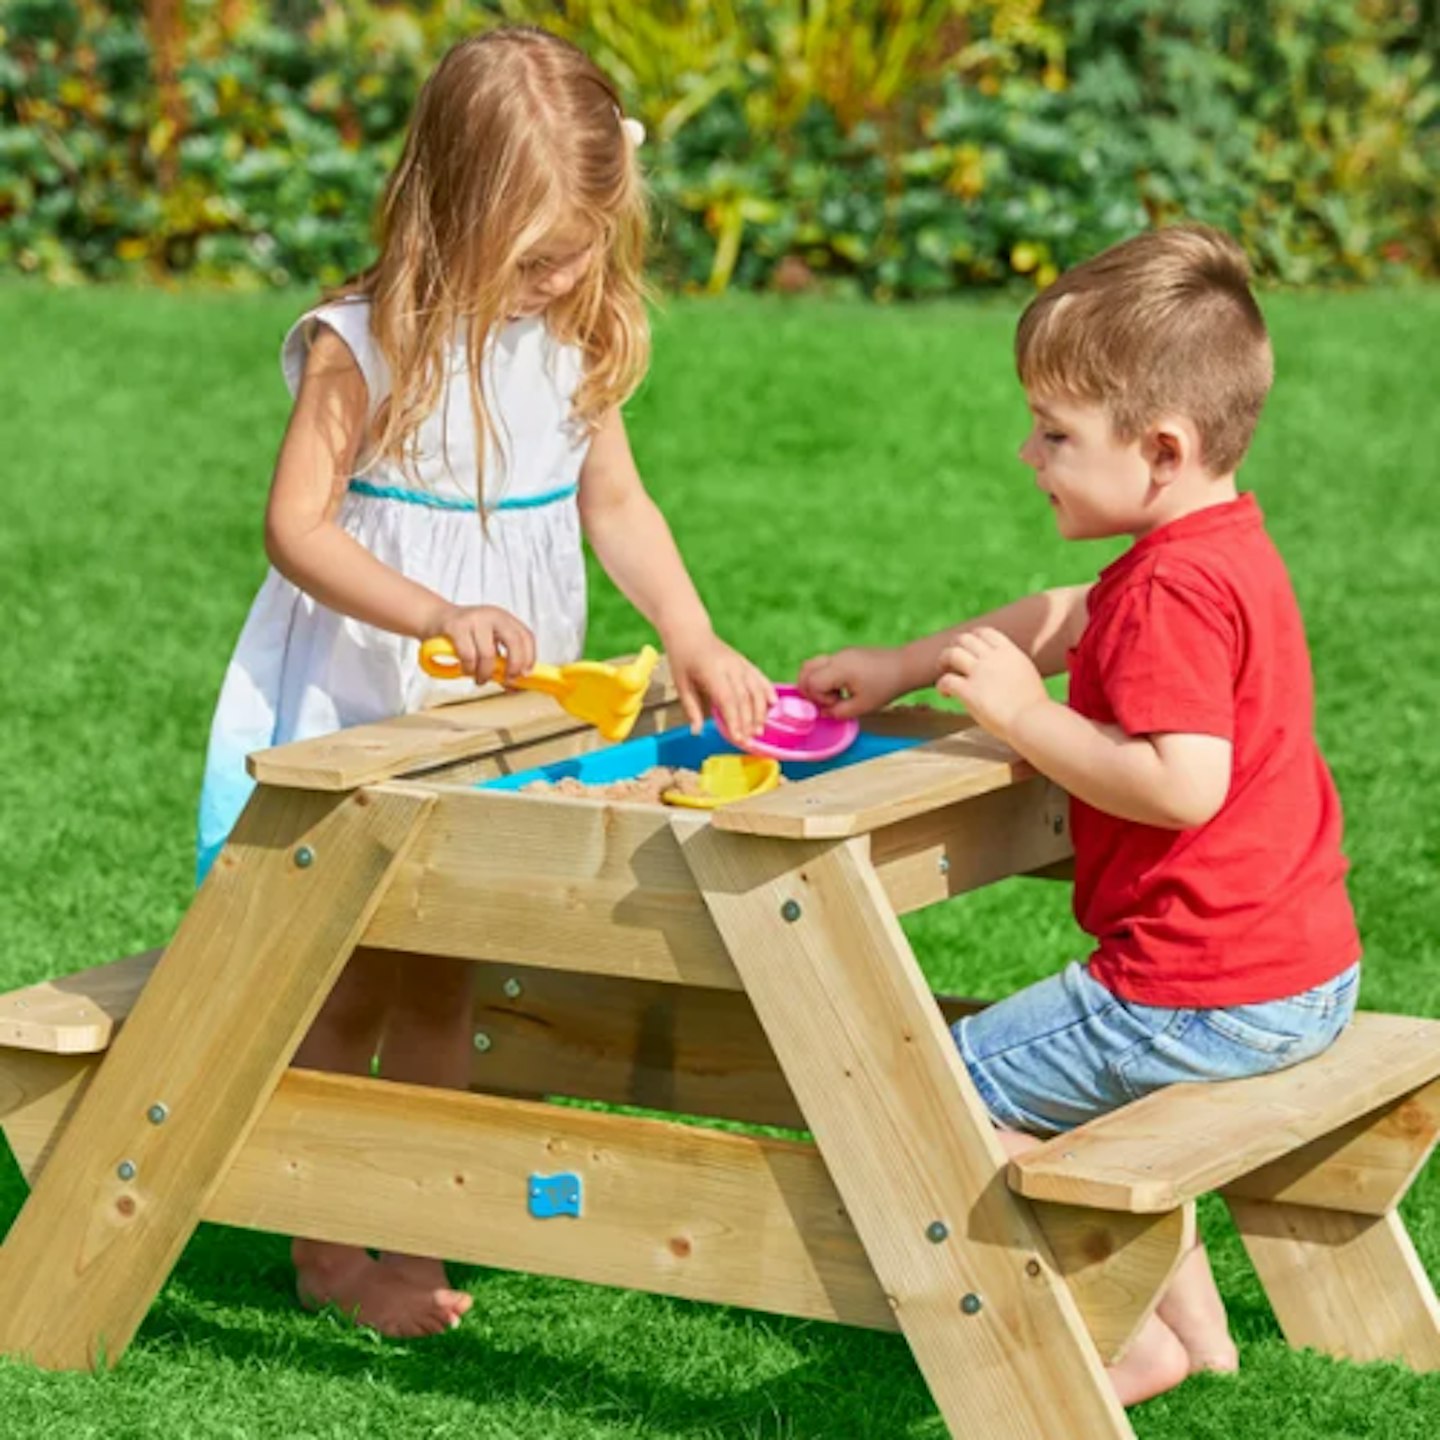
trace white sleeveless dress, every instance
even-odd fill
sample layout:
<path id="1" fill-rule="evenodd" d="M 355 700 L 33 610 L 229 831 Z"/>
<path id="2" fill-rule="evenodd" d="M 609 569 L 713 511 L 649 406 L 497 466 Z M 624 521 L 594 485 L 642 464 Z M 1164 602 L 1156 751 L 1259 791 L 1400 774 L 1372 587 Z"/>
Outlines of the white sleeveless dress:
<path id="1" fill-rule="evenodd" d="M 486 449 L 486 526 L 477 513 L 476 443 L 463 340 L 457 338 L 441 403 L 420 430 L 418 459 L 406 469 L 378 460 L 352 481 L 338 517 L 339 525 L 385 563 L 457 604 L 493 604 L 514 613 L 536 636 L 538 659 L 555 664 L 578 659 L 584 649 L 586 586 L 576 487 L 590 439 L 569 413 L 584 363 L 578 348 L 557 343 L 539 316 L 514 322 L 493 336 L 486 350 L 483 382 L 488 412 L 500 436 Z M 254 601 L 224 679 L 211 731 L 199 813 L 198 876 L 203 879 L 253 790 L 244 765 L 248 753 L 473 695 L 473 684 L 431 679 L 418 667 L 418 640 L 389 633 L 328 610 L 272 568 Z M 389 391 L 388 368 L 370 333 L 368 300 L 324 304 L 301 318 L 286 337 L 280 359 L 293 397 L 318 325 L 333 329 L 349 347 L 367 383 L 371 419 Z"/>

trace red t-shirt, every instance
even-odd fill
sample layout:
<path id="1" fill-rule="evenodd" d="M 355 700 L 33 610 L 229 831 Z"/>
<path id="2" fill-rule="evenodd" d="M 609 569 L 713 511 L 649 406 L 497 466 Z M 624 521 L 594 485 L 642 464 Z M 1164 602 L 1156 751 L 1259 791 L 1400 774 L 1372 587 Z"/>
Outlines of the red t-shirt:
<path id="1" fill-rule="evenodd" d="M 1136 736 L 1169 732 L 1214 735 L 1233 741 L 1231 788 L 1219 813 L 1205 825 L 1179 832 L 1120 819 L 1072 798 L 1076 918 L 1098 944 L 1089 969 L 1112 992 L 1140 1003 L 1186 1008 L 1263 1002 L 1302 992 L 1337 975 L 1359 958 L 1360 944 L 1346 888 L 1339 797 L 1313 735 L 1313 679 L 1300 615 L 1285 566 L 1267 534 L 1257 500 L 1246 494 L 1235 501 L 1194 513 L 1148 534 L 1103 572 L 1088 598 L 1088 627 L 1069 656 L 1071 708 Z"/>

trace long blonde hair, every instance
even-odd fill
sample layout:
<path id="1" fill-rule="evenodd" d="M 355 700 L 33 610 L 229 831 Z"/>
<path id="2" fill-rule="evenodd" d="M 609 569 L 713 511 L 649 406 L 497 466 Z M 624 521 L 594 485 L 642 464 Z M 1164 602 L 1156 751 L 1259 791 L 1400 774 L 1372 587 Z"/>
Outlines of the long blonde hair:
<path id="1" fill-rule="evenodd" d="M 459 326 L 465 334 L 481 496 L 485 497 L 484 438 L 499 436 L 485 401 L 482 378 L 487 338 L 504 325 L 521 283 L 524 257 L 560 229 L 578 230 L 594 244 L 595 256 L 572 292 L 546 307 L 546 325 L 557 340 L 581 347 L 585 371 L 572 403 L 572 419 L 589 430 L 634 391 L 648 366 L 649 339 L 642 274 L 648 207 L 634 147 L 622 128 L 620 98 L 603 72 L 577 47 L 534 26 L 506 26 L 463 41 L 448 51 L 421 90 L 399 161 L 387 184 L 378 224 L 379 259 L 370 268 L 337 289 L 334 298 L 363 296 L 371 302 L 370 328 L 389 366 L 393 388 L 376 419 L 367 454 L 409 464 L 420 426 L 442 401 L 449 351 Z"/>

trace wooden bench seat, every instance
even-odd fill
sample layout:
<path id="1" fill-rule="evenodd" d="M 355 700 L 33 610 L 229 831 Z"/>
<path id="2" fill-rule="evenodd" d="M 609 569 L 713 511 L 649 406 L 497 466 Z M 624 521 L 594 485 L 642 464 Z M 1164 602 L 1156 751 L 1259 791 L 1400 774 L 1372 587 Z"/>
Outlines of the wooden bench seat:
<path id="1" fill-rule="evenodd" d="M 108 1049 L 116 1027 L 129 1013 L 164 950 L 157 948 L 106 964 L 42 982 L 0 996 L 0 1047 L 60 1054 L 95 1054 Z"/>
<path id="2" fill-rule="evenodd" d="M 1440 1371 L 1440 1304 L 1397 1209 L 1440 1137 L 1440 1025 L 1438 1021 L 1366 1012 L 1359 1015 L 1335 1044 L 1321 1056 L 1271 1075 L 1236 1081 L 1171 1086 L 1012 1159 L 1008 1169 L 1010 1188 L 1038 1202 L 1135 1215 L 1182 1214 L 1201 1193 L 1221 1193 L 1289 1344 L 1360 1362 L 1400 1360 L 1419 1371 Z"/>
<path id="3" fill-rule="evenodd" d="M 1283 1071 L 1244 1080 L 1174 1085 L 1056 1138 L 1010 1162 L 1010 1187 L 1029 1198 L 1137 1213 L 1170 1211 L 1202 1194 L 1237 1185 L 1237 1192 L 1274 1198 L 1281 1172 L 1244 1183 L 1244 1179 L 1302 1151 L 1311 1166 L 1324 1163 L 1339 1174 L 1338 1152 L 1349 1131 L 1371 1130 L 1383 1111 L 1391 1116 L 1369 1162 L 1407 1186 L 1435 1143 L 1440 1123 L 1440 1021 L 1363 1011 L 1326 1053 Z M 1378 1214 L 1395 1202 L 1387 1197 L 1394 1184 L 1363 1186 L 1358 1174 L 1366 1162 L 1353 1152 L 1345 1165 L 1348 1186 L 1337 1180 L 1331 1199 L 1334 1207 Z M 1290 1163 L 1282 1173 L 1292 1186 L 1307 1167 Z M 1325 1203 L 1318 1189 L 1306 1203 Z"/>

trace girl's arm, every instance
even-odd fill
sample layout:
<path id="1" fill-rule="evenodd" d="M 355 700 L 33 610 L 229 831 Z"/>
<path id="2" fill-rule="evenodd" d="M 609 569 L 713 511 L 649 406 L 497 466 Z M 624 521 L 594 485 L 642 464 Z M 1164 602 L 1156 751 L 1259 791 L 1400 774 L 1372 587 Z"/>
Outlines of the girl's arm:
<path id="1" fill-rule="evenodd" d="M 686 569 L 668 525 L 639 478 L 620 412 L 614 410 L 602 423 L 592 442 L 581 473 L 579 503 L 584 532 L 603 568 L 625 596 L 668 643 L 669 637 L 712 633 L 711 620 Z"/>
<path id="2" fill-rule="evenodd" d="M 265 518 L 265 548 L 276 569 L 327 607 L 383 629 L 420 638 L 439 632 L 432 627 L 445 603 L 438 595 L 391 569 L 333 523 L 366 433 L 368 394 L 363 376 L 341 337 L 322 325 L 309 352 L 304 374 L 278 458 Z"/>
<path id="3" fill-rule="evenodd" d="M 343 339 L 322 324 L 313 343 L 276 466 L 265 518 L 265 548 L 274 568 L 325 606 L 378 628 L 419 639 L 445 634 L 453 640 L 464 671 L 483 681 L 491 674 L 497 643 L 505 648 L 511 674 L 523 674 L 534 662 L 534 641 L 525 625 L 497 607 L 458 607 L 382 562 L 334 523 L 366 431 L 368 394 L 364 378 Z"/>
<path id="4" fill-rule="evenodd" d="M 584 532 L 603 568 L 619 589 L 660 635 L 686 714 L 695 729 L 704 720 L 699 697 L 707 696 L 742 739 L 763 727 L 766 709 L 775 701 L 773 687 L 757 669 L 717 637 L 663 515 L 648 494 L 637 471 L 621 414 L 615 409 L 604 419 L 593 440 L 580 476 L 579 506 Z"/>

